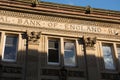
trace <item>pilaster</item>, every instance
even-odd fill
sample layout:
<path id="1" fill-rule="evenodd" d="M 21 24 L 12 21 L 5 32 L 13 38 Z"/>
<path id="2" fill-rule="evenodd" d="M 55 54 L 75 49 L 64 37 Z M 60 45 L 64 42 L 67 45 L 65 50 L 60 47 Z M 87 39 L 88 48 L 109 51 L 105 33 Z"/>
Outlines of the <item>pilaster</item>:
<path id="1" fill-rule="evenodd" d="M 86 61 L 85 59 L 86 63 L 86 72 L 87 74 L 86 75 L 88 79 L 86 80 L 98 80 L 99 78 L 98 68 L 97 63 L 97 58 L 95 54 L 96 54 L 96 49 L 95 44 L 96 46 L 96 39 L 98 38 L 94 37 L 83 37 L 84 43 L 84 50 L 85 48 L 84 52 L 86 57 L 85 56 Z"/>
<path id="2" fill-rule="evenodd" d="M 29 50 L 27 51 L 26 52 L 27 61 L 26 64 L 27 69 L 26 67 L 26 75 L 27 73 L 26 77 L 27 76 L 26 80 L 38 80 L 38 71 L 39 57 L 39 50 L 38 52 L 39 44 L 40 39 L 39 41 L 41 33 L 42 32 L 29 31 L 28 30 L 26 34 L 28 35 L 26 35 L 27 39 L 27 45 L 26 50 Z"/>

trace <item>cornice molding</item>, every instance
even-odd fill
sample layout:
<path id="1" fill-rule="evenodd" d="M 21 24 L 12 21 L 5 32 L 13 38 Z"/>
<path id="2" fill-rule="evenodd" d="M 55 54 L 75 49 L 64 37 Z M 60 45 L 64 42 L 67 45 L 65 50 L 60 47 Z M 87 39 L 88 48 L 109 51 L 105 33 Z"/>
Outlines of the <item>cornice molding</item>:
<path id="1" fill-rule="evenodd" d="M 23 18 L 36 20 L 49 21 L 61 23 L 76 24 L 80 24 L 92 26 L 96 26 L 106 28 L 112 28 L 119 29 L 120 27 L 120 25 L 118 24 L 104 22 L 100 22 L 95 20 L 96 21 L 86 20 L 77 19 L 67 18 L 59 17 L 53 16 L 55 17 L 47 15 L 33 14 L 28 14 L 21 12 L 10 11 L 4 10 L 0 10 L 0 15 L 2 16 L 6 16 L 19 18 Z"/>
<path id="2" fill-rule="evenodd" d="M 0 9 L 9 10 L 15 11 L 17 12 L 21 12 L 35 14 L 40 14 L 45 15 L 56 16 L 70 18 L 77 19 L 92 20 L 104 21 L 114 23 L 112 22 L 119 23 L 120 23 L 120 12 L 118 11 L 112 11 L 108 10 L 96 9 L 92 8 L 92 12 L 89 14 L 85 14 L 85 7 L 74 6 L 59 4 L 44 2 L 39 2 L 39 6 L 38 4 L 37 7 L 33 7 L 29 6 L 32 4 L 25 2 L 25 3 L 18 1 L 14 1 L 10 2 L 10 0 L 2 0 L 2 1 L 0 0 Z"/>

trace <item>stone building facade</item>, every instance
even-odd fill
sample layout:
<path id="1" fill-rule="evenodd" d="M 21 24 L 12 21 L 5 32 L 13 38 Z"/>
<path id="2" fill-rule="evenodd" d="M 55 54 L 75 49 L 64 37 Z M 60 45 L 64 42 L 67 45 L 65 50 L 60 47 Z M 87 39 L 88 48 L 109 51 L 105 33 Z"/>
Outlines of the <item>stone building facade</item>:
<path id="1" fill-rule="evenodd" d="M 43 2 L 37 2 L 37 0 L 0 0 L 0 80 L 120 80 L 120 11 L 114 11 L 101 9 L 91 8 L 90 6 L 86 7 L 73 6 L 53 3 Z"/>

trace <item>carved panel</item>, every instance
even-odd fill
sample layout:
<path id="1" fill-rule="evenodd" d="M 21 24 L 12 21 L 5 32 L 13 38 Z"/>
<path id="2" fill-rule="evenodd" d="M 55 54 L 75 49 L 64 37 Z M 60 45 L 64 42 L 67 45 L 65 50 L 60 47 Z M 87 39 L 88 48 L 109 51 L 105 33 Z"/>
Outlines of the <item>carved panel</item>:
<path id="1" fill-rule="evenodd" d="M 85 75 L 83 71 L 69 71 L 69 76 L 72 77 L 85 77 Z"/>
<path id="2" fill-rule="evenodd" d="M 11 67 L 5 66 L 2 68 L 2 72 L 5 73 L 22 73 L 22 68 L 20 67 Z"/>
<path id="3" fill-rule="evenodd" d="M 120 75 L 119 74 L 109 73 L 101 73 L 101 77 L 102 79 L 113 80 L 119 80 L 120 79 Z"/>
<path id="4" fill-rule="evenodd" d="M 42 69 L 42 75 L 47 75 L 54 76 L 58 76 L 59 74 L 59 70 L 53 69 Z"/>
<path id="5" fill-rule="evenodd" d="M 22 67 L 18 66 L 11 66 L 3 65 L 1 66 L 0 67 L 0 71 L 1 69 L 0 76 L 0 80 L 22 80 L 23 71 Z M 1 75 L 4 74 L 5 74 L 5 75 Z M 6 75 L 7 74 L 7 77 Z M 17 76 L 16 77 L 16 75 L 17 75 Z M 19 76 L 18 77 L 18 75 L 19 75 Z"/>
<path id="6" fill-rule="evenodd" d="M 61 75 L 60 74 L 59 70 L 60 71 L 59 69 L 42 69 L 42 75 L 57 76 Z M 84 71 L 70 71 L 69 69 L 68 73 L 68 77 L 85 77 Z"/>

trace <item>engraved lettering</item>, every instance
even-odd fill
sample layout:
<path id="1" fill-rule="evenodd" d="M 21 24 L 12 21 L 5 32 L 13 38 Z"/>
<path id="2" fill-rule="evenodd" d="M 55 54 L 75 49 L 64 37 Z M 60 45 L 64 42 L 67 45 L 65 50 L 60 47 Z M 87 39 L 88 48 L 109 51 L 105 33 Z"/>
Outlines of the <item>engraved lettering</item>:
<path id="1" fill-rule="evenodd" d="M 48 28 L 59 29 L 72 31 L 85 32 L 89 32 L 87 33 L 91 32 L 95 33 L 110 34 L 115 35 L 115 34 L 120 32 L 120 30 L 117 30 L 113 28 L 108 28 L 97 26 L 93 26 L 80 24 L 70 23 L 60 23 L 48 21 L 45 21 L 33 19 L 19 18 L 7 16 L 0 16 L 0 22 L 3 23 L 9 24 L 22 25 L 36 27 L 44 27 Z"/>
<path id="2" fill-rule="evenodd" d="M 17 23 L 20 24 L 22 24 L 23 20 L 22 22 L 22 19 L 18 19 Z"/>
<path id="3" fill-rule="evenodd" d="M 103 30 L 101 28 L 97 28 L 97 32 L 101 32 Z"/>
<path id="4" fill-rule="evenodd" d="M 83 30 L 83 26 L 78 25 L 77 27 L 76 25 L 76 30 L 82 31 Z"/>
<path id="5" fill-rule="evenodd" d="M 32 20 L 30 20 L 30 24 L 28 24 L 33 26 L 36 25 L 36 21 Z"/>
<path id="6" fill-rule="evenodd" d="M 5 22 L 6 22 L 10 23 L 10 19 L 7 17 L 5 17 Z"/>
<path id="7" fill-rule="evenodd" d="M 88 27 L 87 30 L 88 31 L 92 32 L 92 31 L 91 27 Z"/>
<path id="8" fill-rule="evenodd" d="M 28 25 L 29 25 L 29 21 L 27 20 L 26 20 L 22 23 Z"/>
<path id="9" fill-rule="evenodd" d="M 53 24 L 52 23 L 48 23 L 48 27 L 53 27 Z"/>
<path id="10" fill-rule="evenodd" d="M 76 30 L 80 30 L 81 31 L 82 30 L 82 26 L 76 26 Z"/>
<path id="11" fill-rule="evenodd" d="M 70 29 L 75 30 L 75 26 L 71 24 L 70 27 Z"/>
<path id="12" fill-rule="evenodd" d="M 71 30 L 82 31 L 83 30 L 83 26 L 79 25 L 67 24 L 65 24 L 65 29 L 67 30 Z"/>
<path id="13" fill-rule="evenodd" d="M 36 26 L 41 26 L 40 22 L 36 21 Z"/>
<path id="14" fill-rule="evenodd" d="M 48 27 L 55 28 L 57 25 L 57 23 L 50 23 L 52 22 L 48 23 Z"/>
<path id="15" fill-rule="evenodd" d="M 69 30 L 69 25 L 67 24 L 63 25 L 65 26 L 65 30 Z"/>
<path id="16" fill-rule="evenodd" d="M 94 32 L 101 32 L 101 29 L 96 27 L 91 27 L 91 26 L 87 28 L 87 31 Z"/>
<path id="17" fill-rule="evenodd" d="M 58 24 L 59 23 L 54 23 L 55 28 Z"/>
<path id="18" fill-rule="evenodd" d="M 108 29 L 109 34 L 114 34 L 118 31 L 112 29 Z"/>
<path id="19" fill-rule="evenodd" d="M 2 17 L 0 17 L 0 22 L 4 22 L 4 18 Z"/>

